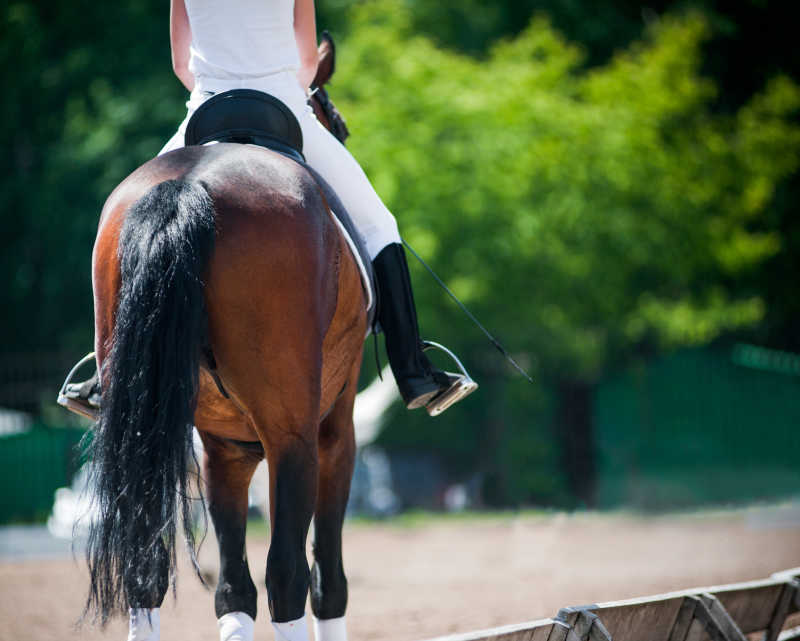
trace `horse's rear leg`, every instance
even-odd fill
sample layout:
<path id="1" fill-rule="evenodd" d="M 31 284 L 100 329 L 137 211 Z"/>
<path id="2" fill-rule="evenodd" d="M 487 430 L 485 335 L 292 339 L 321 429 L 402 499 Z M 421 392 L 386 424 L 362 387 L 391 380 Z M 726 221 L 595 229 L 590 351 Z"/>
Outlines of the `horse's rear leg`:
<path id="1" fill-rule="evenodd" d="M 251 577 L 246 554 L 245 540 L 249 483 L 258 464 L 262 459 L 261 451 L 252 451 L 231 441 L 200 431 L 205 451 L 204 460 L 204 473 L 208 506 L 218 542 L 220 558 L 220 573 L 215 594 L 215 611 L 220 627 L 220 637 L 223 641 L 252 639 L 257 607 L 257 591 Z"/>
<path id="2" fill-rule="evenodd" d="M 270 512 L 272 532 L 266 571 L 266 582 L 270 612 L 278 641 L 309 641 L 305 614 L 305 606 L 310 584 L 310 573 L 306 556 L 306 545 L 307 535 L 315 505 L 317 477 L 316 427 L 311 423 L 300 434 L 292 430 L 284 433 L 280 439 L 270 439 L 267 449 L 270 480 Z"/>
<path id="3" fill-rule="evenodd" d="M 320 426 L 319 439 L 319 467 L 317 501 L 314 517 L 314 564 L 312 570 L 311 603 L 314 616 L 315 637 L 317 641 L 346 641 L 345 611 L 347 604 L 348 592 L 342 557 L 342 528 L 346 510 L 355 458 L 356 448 L 353 427 L 353 406 L 358 383 L 359 359 L 343 394 Z"/>

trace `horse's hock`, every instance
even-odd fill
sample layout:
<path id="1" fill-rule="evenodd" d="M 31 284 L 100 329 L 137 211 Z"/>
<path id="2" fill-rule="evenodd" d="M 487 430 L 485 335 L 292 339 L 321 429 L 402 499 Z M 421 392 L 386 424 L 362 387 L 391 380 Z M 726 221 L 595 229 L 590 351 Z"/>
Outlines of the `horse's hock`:
<path id="1" fill-rule="evenodd" d="M 429 641 L 800 641 L 800 567 L 775 574 L 764 580 L 694 589 L 628 600 L 563 608 L 552 618 L 434 639 Z"/>

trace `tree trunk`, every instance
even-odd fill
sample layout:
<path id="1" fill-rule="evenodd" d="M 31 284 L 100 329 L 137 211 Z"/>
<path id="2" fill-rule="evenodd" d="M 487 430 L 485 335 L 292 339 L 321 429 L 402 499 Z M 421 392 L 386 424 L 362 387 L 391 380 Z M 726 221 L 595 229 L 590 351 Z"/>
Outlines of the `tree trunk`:
<path id="1" fill-rule="evenodd" d="M 593 385 L 575 381 L 561 381 L 557 387 L 558 402 L 555 425 L 561 445 L 562 463 L 569 489 L 577 505 L 591 507 L 595 505 L 596 476 L 597 472 L 596 445 L 594 432 L 592 399 Z"/>

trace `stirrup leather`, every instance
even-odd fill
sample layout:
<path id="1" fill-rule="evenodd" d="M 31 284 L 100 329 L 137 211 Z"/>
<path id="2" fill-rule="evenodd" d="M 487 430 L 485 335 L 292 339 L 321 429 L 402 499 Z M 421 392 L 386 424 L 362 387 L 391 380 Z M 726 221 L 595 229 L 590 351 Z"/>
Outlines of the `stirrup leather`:
<path id="1" fill-rule="evenodd" d="M 431 416 L 437 416 L 454 404 L 476 390 L 479 386 L 470 376 L 466 369 L 453 352 L 441 344 L 431 341 L 422 341 L 422 350 L 437 349 L 447 354 L 455 363 L 461 373 L 445 372 L 452 382 L 449 388 L 437 395 L 425 405 L 427 413 Z"/>
<path id="2" fill-rule="evenodd" d="M 95 352 L 90 352 L 77 363 L 69 372 L 59 392 L 57 399 L 58 404 L 73 412 L 85 417 L 93 421 L 97 421 L 99 413 L 97 409 L 87 404 L 81 403 L 66 395 L 68 385 L 70 385 L 77 372 L 85 365 L 95 359 Z"/>

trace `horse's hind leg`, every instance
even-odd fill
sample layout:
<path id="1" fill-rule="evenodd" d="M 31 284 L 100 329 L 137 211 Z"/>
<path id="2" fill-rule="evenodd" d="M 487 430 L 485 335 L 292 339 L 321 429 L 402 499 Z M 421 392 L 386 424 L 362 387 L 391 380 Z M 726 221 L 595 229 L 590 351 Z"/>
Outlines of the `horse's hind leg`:
<path id="1" fill-rule="evenodd" d="M 209 512 L 213 523 L 219 547 L 220 561 L 220 572 L 215 595 L 215 612 L 219 622 L 221 639 L 252 639 L 257 607 L 257 592 L 251 577 L 246 554 L 245 539 L 249 484 L 256 467 L 263 457 L 259 446 L 258 451 L 253 451 L 232 441 L 200 431 L 205 451 L 203 464 Z"/>
<path id="2" fill-rule="evenodd" d="M 266 579 L 270 612 L 278 641 L 307 641 L 308 637 L 305 616 L 305 606 L 310 583 L 310 573 L 306 556 L 306 541 L 316 497 L 317 459 L 315 442 L 316 428 L 310 423 L 302 435 L 289 433 L 280 439 L 270 440 L 267 451 L 270 479 L 270 505 L 272 532 L 267 562 Z"/>
<path id="3" fill-rule="evenodd" d="M 311 603 L 314 616 L 315 637 L 317 641 L 346 641 L 345 613 L 348 595 L 347 581 L 344 573 L 342 555 L 342 529 L 350 488 L 356 449 L 353 426 L 353 407 L 358 381 L 360 359 L 355 366 L 344 393 L 320 426 L 319 439 L 319 468 L 317 501 L 314 518 L 314 564 L 312 570 Z"/>

